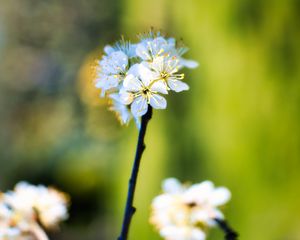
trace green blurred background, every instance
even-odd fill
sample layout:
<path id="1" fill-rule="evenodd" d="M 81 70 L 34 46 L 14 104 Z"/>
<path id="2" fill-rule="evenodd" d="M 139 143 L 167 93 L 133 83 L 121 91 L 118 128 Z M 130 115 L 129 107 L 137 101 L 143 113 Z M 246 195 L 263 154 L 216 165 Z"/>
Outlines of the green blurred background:
<path id="1" fill-rule="evenodd" d="M 146 136 L 147 149 L 142 162 L 135 202 L 138 209 L 133 221 L 130 236 L 132 240 L 159 240 L 159 236 L 148 223 L 150 201 L 160 192 L 160 182 L 167 177 L 174 176 L 183 181 L 199 182 L 208 179 L 230 188 L 233 194 L 232 200 L 225 210 L 226 216 L 244 240 L 300 240 L 300 81 L 300 45 L 300 0 L 276 0 L 270 1 L 248 0 L 211 1 L 189 0 L 154 0 L 150 1 L 132 0 L 0 0 L 0 190 L 5 191 L 12 188 L 19 180 L 54 185 L 69 193 L 72 199 L 70 218 L 62 227 L 60 232 L 52 233 L 50 238 L 60 240 L 115 240 L 120 229 L 127 188 L 127 183 L 135 149 L 137 131 L 133 123 L 128 127 L 120 127 L 112 112 L 108 111 L 105 101 L 98 98 L 92 84 L 94 60 L 100 56 L 103 46 L 118 39 L 121 34 L 134 40 L 136 33 L 147 30 L 152 26 L 172 36 L 180 38 L 191 48 L 187 56 L 200 62 L 201 66 L 197 70 L 186 71 L 186 79 L 192 88 L 188 92 L 168 95 L 168 108 L 164 111 L 155 111 Z M 213 230 L 208 239 L 222 239 L 222 234 L 217 230 Z"/>

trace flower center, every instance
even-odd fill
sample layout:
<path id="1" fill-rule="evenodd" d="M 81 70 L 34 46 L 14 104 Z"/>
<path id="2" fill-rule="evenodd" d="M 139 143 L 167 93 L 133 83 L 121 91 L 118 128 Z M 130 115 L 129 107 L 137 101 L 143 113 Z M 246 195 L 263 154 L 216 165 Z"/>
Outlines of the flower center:
<path id="1" fill-rule="evenodd" d="M 187 203 L 187 206 L 190 208 L 192 208 L 196 206 L 197 204 L 194 202 L 189 202 L 191 203 Z"/>
<path id="2" fill-rule="evenodd" d="M 161 72 L 161 74 L 160 74 L 162 79 L 165 80 L 170 76 L 170 74 L 166 72 Z"/>
<path id="3" fill-rule="evenodd" d="M 143 88 L 141 92 L 143 94 L 141 95 L 147 96 L 150 91 L 149 89 L 145 87 L 146 88 Z"/>

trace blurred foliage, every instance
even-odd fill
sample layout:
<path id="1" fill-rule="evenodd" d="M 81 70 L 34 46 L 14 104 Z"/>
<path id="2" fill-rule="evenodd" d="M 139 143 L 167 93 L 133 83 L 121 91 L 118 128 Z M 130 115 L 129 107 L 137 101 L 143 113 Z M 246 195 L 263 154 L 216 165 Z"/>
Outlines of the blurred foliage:
<path id="1" fill-rule="evenodd" d="M 299 211 L 300 184 L 300 111 L 299 52 L 300 32 L 298 28 L 300 5 L 298 0 L 279 1 L 235 0 L 215 2 L 192 0 L 154 0 L 150 1 L 130 0 L 111 1 L 107 0 L 65 0 L 41 1 L 33 0 L 11 1 L 0 0 L 0 190 L 8 190 L 19 180 L 55 185 L 72 196 L 71 218 L 58 233 L 52 233 L 52 239 L 94 239 L 115 239 L 119 231 L 126 195 L 128 178 L 134 154 L 137 131 L 132 123 L 128 128 L 120 127 L 113 114 L 107 110 L 105 100 L 98 98 L 98 92 L 93 87 L 93 67 L 104 45 L 117 39 L 122 34 L 134 39 L 136 32 L 145 31 L 151 26 L 182 39 L 190 49 L 189 56 L 202 64 L 197 70 L 185 72 L 191 88 L 189 92 L 168 96 L 168 110 L 155 112 L 146 137 L 147 149 L 143 159 L 137 188 L 136 203 L 138 210 L 133 221 L 130 239 L 161 239 L 148 223 L 149 207 L 152 198 L 159 193 L 161 180 L 172 175 L 184 181 L 198 182 L 208 179 L 232 189 L 233 199 L 225 211 L 230 223 L 237 229 L 244 240 L 276 239 L 300 240 L 300 219 L 296 216 Z M 209 239 L 222 239 L 221 232 L 213 230 Z"/>

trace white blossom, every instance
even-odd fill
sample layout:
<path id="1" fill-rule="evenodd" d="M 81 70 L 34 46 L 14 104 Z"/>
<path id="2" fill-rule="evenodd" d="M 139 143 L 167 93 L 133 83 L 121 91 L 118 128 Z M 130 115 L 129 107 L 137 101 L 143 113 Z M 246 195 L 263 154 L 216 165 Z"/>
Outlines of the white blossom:
<path id="1" fill-rule="evenodd" d="M 121 51 L 115 51 L 113 52 L 112 52 L 108 55 L 103 57 L 103 58 L 99 63 L 98 76 L 96 80 L 96 87 L 101 89 L 102 90 L 101 95 L 104 96 L 105 92 L 108 90 L 118 87 L 119 82 L 123 80 L 125 76 L 126 72 L 126 69 L 128 65 L 128 56 L 124 53 Z"/>
<path id="2" fill-rule="evenodd" d="M 228 189 L 223 187 L 215 188 L 212 182 L 208 181 L 193 185 L 191 186 L 183 185 L 176 179 L 173 178 L 163 181 L 163 193 L 155 198 L 152 203 L 152 214 L 150 220 L 152 224 L 154 224 L 159 231 L 161 236 L 168 240 L 201 240 L 206 238 L 206 229 L 215 225 L 215 218 L 223 219 L 224 217 L 218 207 L 223 205 L 229 201 L 231 195 Z"/>
<path id="3" fill-rule="evenodd" d="M 175 56 L 179 61 L 179 67 L 181 68 L 185 67 L 190 68 L 195 68 L 199 66 L 198 62 L 191 60 L 186 59 L 182 57 L 188 50 L 188 48 L 184 46 L 178 47 L 180 46 L 176 46 L 176 41 L 174 38 L 170 38 L 166 41 L 168 41 L 169 46 L 172 46 L 171 50 L 169 54 L 169 56 Z"/>
<path id="4" fill-rule="evenodd" d="M 114 111 L 122 124 L 127 124 L 133 118 L 139 127 L 140 119 L 148 110 L 149 105 L 156 109 L 165 109 L 167 105 L 167 100 L 160 94 L 168 94 L 169 91 L 179 92 L 190 89 L 188 85 L 182 81 L 184 78 L 184 74 L 179 72 L 183 67 L 194 68 L 199 65 L 195 61 L 183 59 L 182 55 L 188 50 L 184 47 L 180 47 L 174 38 L 166 38 L 157 33 L 150 32 L 148 35 L 142 37 L 139 43 L 131 43 L 123 39 L 113 45 L 106 45 L 104 48 L 104 54 L 99 62 L 97 67 L 98 71 L 95 86 L 101 90 L 101 97 L 107 96 L 110 100 L 111 104 L 110 110 Z"/>
<path id="5" fill-rule="evenodd" d="M 142 60 L 147 61 L 151 61 L 156 57 L 166 55 L 170 55 L 171 52 L 175 50 L 173 43 L 169 43 L 165 38 L 161 37 L 156 37 L 158 38 L 150 39 L 143 39 L 138 45 L 137 43 L 136 52 L 137 56 L 141 58 Z"/>
<path id="6" fill-rule="evenodd" d="M 153 108 L 158 109 L 165 109 L 167 105 L 166 99 L 159 94 L 167 94 L 168 92 L 165 85 L 160 81 L 153 81 L 152 75 L 150 70 L 143 65 L 139 64 L 132 67 L 130 72 L 124 80 L 123 87 L 125 91 L 123 95 L 122 94 L 122 99 L 124 104 L 131 104 L 131 111 L 134 117 L 138 117 L 142 116 L 147 112 L 148 108 L 149 103 Z"/>
<path id="7" fill-rule="evenodd" d="M 153 61 L 149 64 L 147 64 L 151 70 L 152 72 L 152 78 L 156 81 L 163 81 L 163 83 L 167 85 L 168 89 L 172 90 L 176 92 L 180 92 L 185 90 L 189 90 L 189 86 L 185 83 L 181 81 L 184 77 L 184 74 L 180 73 L 178 73 L 180 67 L 179 62 L 180 64 L 179 60 L 176 56 L 170 57 L 165 57 L 161 56 L 153 59 Z"/>

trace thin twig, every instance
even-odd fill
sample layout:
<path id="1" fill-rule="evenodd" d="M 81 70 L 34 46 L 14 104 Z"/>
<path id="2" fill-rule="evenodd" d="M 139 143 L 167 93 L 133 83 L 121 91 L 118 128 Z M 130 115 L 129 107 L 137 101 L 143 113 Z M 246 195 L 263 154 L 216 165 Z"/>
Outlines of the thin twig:
<path id="1" fill-rule="evenodd" d="M 152 108 L 150 105 L 147 112 L 144 116 L 143 114 L 142 118 L 141 127 L 139 133 L 138 140 L 134 162 L 129 182 L 127 198 L 126 206 L 123 219 L 122 230 L 118 240 L 127 240 L 127 238 L 131 221 L 132 217 L 136 210 L 136 209 L 133 205 L 134 196 L 136 185 L 139 168 L 142 155 L 145 149 L 145 146 L 144 139 L 146 131 L 147 125 L 152 116 Z"/>
<path id="2" fill-rule="evenodd" d="M 37 224 L 38 223 L 34 223 L 30 225 L 30 231 L 34 236 L 36 240 L 49 240 L 49 239 L 45 232 L 42 228 L 42 227 Z"/>
<path id="3" fill-rule="evenodd" d="M 219 219 L 215 218 L 217 219 L 214 219 L 217 223 L 220 228 L 225 234 L 225 239 L 228 240 L 234 240 L 238 239 L 238 235 L 229 225 L 225 220 Z"/>

